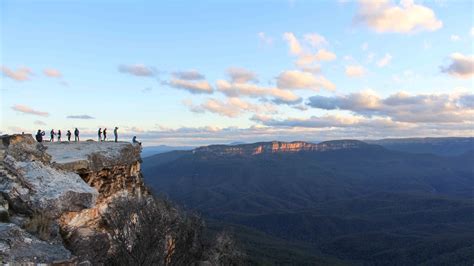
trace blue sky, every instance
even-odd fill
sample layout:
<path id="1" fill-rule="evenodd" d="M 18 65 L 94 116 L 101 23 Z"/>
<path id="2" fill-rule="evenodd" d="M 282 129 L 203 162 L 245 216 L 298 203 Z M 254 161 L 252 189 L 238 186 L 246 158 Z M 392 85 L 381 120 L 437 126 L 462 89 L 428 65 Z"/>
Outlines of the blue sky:
<path id="1" fill-rule="evenodd" d="M 1 1 L 1 133 L 10 133 L 79 127 L 85 136 L 94 136 L 98 127 L 119 127 L 124 139 L 136 134 L 148 144 L 196 145 L 237 141 L 286 140 L 309 140 L 427 136 L 473 136 L 473 91 L 474 7 L 471 1 L 272 1 L 64 1 L 7 1 Z"/>

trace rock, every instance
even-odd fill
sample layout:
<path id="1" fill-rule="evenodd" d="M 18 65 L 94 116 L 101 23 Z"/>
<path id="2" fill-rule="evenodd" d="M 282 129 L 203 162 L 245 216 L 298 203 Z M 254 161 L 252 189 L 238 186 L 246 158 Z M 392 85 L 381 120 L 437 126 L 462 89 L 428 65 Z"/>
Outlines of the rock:
<path id="1" fill-rule="evenodd" d="M 3 264 L 14 262 L 23 264 L 28 263 L 53 263 L 57 261 L 67 261 L 71 262 L 74 259 L 70 252 L 62 244 L 54 244 L 43 241 L 14 224 L 8 223 L 0 223 L 0 258 Z"/>
<path id="2" fill-rule="evenodd" d="M 140 159 L 141 146 L 123 142 L 73 142 L 37 143 L 31 135 L 8 135 L 0 137 L 0 194 L 5 197 L 0 199 L 0 219 L 3 213 L 11 215 L 8 224 L 2 224 L 0 231 L 0 257 L 16 262 L 52 262 L 68 264 L 72 257 L 68 250 L 86 260 L 84 265 L 103 260 L 109 250 L 106 228 L 102 228 L 101 215 L 110 208 L 109 204 L 115 197 L 122 196 L 131 197 L 148 194 L 140 170 L 141 157 Z M 22 229 L 22 227 L 34 232 L 30 227 L 38 228 L 27 223 L 37 214 L 46 214 L 46 218 L 52 218 L 48 243 Z"/>
<path id="3" fill-rule="evenodd" d="M 92 207 L 95 203 L 98 193 L 95 189 L 87 185 L 77 173 L 68 172 L 46 165 L 39 161 L 18 161 L 8 155 L 4 161 L 10 170 L 16 174 L 16 179 L 5 179 L 0 188 L 7 197 L 9 201 L 14 203 L 12 208 L 20 212 L 28 212 L 39 211 L 48 213 L 51 217 L 55 218 L 59 217 L 62 213 L 69 211 L 78 211 L 83 209 Z"/>
<path id="4" fill-rule="evenodd" d="M 45 163 L 49 163 L 51 156 L 45 152 L 46 148 L 43 144 L 36 142 L 31 134 L 16 134 L 14 135 L 6 135 L 0 136 L 0 139 L 3 145 L 6 150 L 6 155 L 10 155 L 17 160 L 22 161 L 28 161 L 37 160 L 41 161 Z"/>
<path id="5" fill-rule="evenodd" d="M 9 214 L 9 209 L 8 202 L 4 199 L 3 195 L 0 194 L 0 222 L 9 222 L 10 219 Z"/>

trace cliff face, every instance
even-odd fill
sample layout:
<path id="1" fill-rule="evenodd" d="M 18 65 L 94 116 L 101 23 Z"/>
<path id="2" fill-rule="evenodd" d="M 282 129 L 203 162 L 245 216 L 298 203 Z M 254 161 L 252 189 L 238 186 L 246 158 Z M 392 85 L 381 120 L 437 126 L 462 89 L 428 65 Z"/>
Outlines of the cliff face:
<path id="1" fill-rule="evenodd" d="M 133 197 L 147 193 L 140 173 L 140 146 L 122 142 L 83 142 L 77 143 L 69 142 L 39 144 L 29 135 L 0 136 L 0 206 L 0 217 L 5 217 L 0 225 L 0 259 L 7 262 L 11 260 L 29 262 L 51 262 L 61 260 L 71 260 L 79 253 L 88 251 L 83 247 L 93 237 L 104 233 L 100 225 L 100 217 L 108 209 L 108 205 L 114 197 L 123 196 Z M 53 233 L 50 240 L 42 240 L 23 229 L 32 216 L 39 213 L 45 215 L 52 220 Z M 44 253 L 40 245 L 49 245 L 52 252 Z"/>
<path id="2" fill-rule="evenodd" d="M 291 142 L 282 142 L 276 141 L 251 144 L 245 144 L 233 146 L 225 145 L 212 145 L 198 148 L 193 151 L 195 153 L 221 155 L 242 155 L 247 156 L 252 155 L 276 153 L 290 153 L 308 151 L 314 151 L 318 152 L 345 149 L 358 148 L 367 144 L 363 142 L 354 140 L 340 140 L 338 141 L 328 141 L 317 144 L 299 141 Z"/>

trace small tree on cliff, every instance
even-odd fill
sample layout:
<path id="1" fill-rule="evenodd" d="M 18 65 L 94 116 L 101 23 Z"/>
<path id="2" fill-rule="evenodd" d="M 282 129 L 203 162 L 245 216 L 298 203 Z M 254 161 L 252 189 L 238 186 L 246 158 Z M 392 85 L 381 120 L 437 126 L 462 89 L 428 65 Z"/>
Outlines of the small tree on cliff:
<path id="1" fill-rule="evenodd" d="M 104 226 L 109 231 L 112 249 L 112 253 L 107 263 L 113 265 L 188 265 L 201 259 L 203 252 L 203 246 L 200 240 L 203 225 L 201 220 L 195 216 L 187 216 L 181 213 L 167 201 L 151 197 L 129 198 L 124 197 L 115 200 L 103 218 Z"/>

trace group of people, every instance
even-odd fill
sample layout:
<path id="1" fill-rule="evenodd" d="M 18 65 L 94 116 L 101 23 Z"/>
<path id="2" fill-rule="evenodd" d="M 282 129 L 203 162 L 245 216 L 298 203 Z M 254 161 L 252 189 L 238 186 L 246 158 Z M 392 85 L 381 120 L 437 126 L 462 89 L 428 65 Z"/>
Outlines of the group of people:
<path id="1" fill-rule="evenodd" d="M 62 133 L 59 129 L 56 133 L 53 128 L 50 132 L 50 142 L 54 142 L 55 140 L 55 136 L 57 136 L 57 141 L 59 142 L 61 141 Z M 98 135 L 99 141 L 106 141 L 107 135 L 107 130 L 106 128 L 102 131 L 101 127 L 100 129 L 99 127 Z M 40 129 L 38 129 L 36 136 L 36 140 L 39 142 L 43 142 L 43 137 L 45 136 L 45 132 Z M 75 137 L 74 141 L 76 142 L 80 141 L 80 136 L 79 138 L 80 133 L 78 128 L 75 128 L 74 133 L 74 137 Z M 114 127 L 114 132 L 115 142 L 119 141 L 118 140 L 118 127 Z M 72 134 L 70 130 L 67 130 L 66 137 L 67 135 L 67 141 L 71 141 L 71 138 Z M 136 141 L 136 137 L 135 135 L 132 141 L 134 142 L 132 143 L 137 143 L 141 144 L 140 142 Z M 102 140 L 102 136 L 103 134 L 103 138 Z"/>

